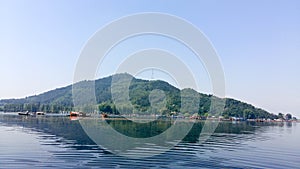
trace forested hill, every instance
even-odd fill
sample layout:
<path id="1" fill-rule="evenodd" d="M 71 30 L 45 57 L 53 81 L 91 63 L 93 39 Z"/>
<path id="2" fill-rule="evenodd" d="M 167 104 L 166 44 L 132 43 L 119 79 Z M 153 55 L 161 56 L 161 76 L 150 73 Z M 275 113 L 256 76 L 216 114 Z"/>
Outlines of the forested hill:
<path id="1" fill-rule="evenodd" d="M 180 112 L 191 115 L 197 113 L 203 116 L 208 114 L 210 109 L 211 98 L 215 96 L 198 93 L 200 99 L 198 111 L 191 112 L 181 109 L 181 92 L 183 91 L 178 89 L 166 82 L 158 80 L 151 81 L 147 80 L 137 79 L 128 74 L 117 74 L 115 75 L 99 79 L 95 81 L 95 89 L 97 105 L 98 110 L 110 113 L 119 113 L 112 101 L 111 86 L 112 79 L 124 76 L 130 76 L 132 80 L 129 87 L 129 98 L 131 103 L 138 112 L 144 112 L 150 109 L 151 105 L 149 99 L 149 95 L 151 98 L 151 92 L 156 89 L 157 90 L 164 91 L 166 104 L 165 108 L 154 110 L 166 115 L 172 112 Z M 55 113 L 62 111 L 70 111 L 74 110 L 72 94 L 72 85 L 56 89 L 41 94 L 19 99 L 8 99 L 0 100 L 0 110 L 9 112 L 30 111 L 41 111 Z M 223 116 L 253 118 L 276 118 L 276 115 L 268 113 L 268 112 L 237 100 L 231 99 L 226 99 L 224 113 L 223 111 Z M 131 107 L 126 104 L 118 106 L 124 112 L 132 113 L 133 111 L 132 107 Z M 84 92 L 86 84 L 93 83 L 92 81 L 83 81 L 75 84 L 81 86 Z M 116 93 L 122 94 L 123 93 L 122 89 Z M 182 89 L 185 90 L 189 90 L 192 92 L 196 92 L 191 89 Z M 91 110 L 87 108 L 86 111 L 92 111 L 95 109 Z"/>

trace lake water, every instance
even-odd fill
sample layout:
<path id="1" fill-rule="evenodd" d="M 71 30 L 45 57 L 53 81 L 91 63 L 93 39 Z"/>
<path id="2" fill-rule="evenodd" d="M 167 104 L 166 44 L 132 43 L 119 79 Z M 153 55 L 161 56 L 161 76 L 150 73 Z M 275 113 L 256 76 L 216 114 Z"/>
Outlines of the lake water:
<path id="1" fill-rule="evenodd" d="M 221 122 L 218 127 L 208 140 L 203 143 L 198 143 L 199 133 L 204 122 L 196 122 L 188 135 L 177 145 L 166 152 L 149 157 L 134 159 L 114 154 L 107 149 L 96 144 L 88 137 L 79 121 L 71 120 L 67 117 L 58 117 L 42 116 L 38 117 L 28 116 L 22 116 L 0 113 L 0 168 L 106 168 L 300 168 L 300 123 L 259 123 L 241 122 L 237 123 L 227 122 Z M 108 122 L 114 127 L 124 133 L 131 137 L 137 137 L 134 133 L 138 134 L 138 137 L 146 137 L 144 130 L 137 130 L 137 126 L 133 126 L 122 120 L 115 120 Z M 156 132 L 170 126 L 170 122 L 156 124 L 159 127 L 154 127 L 155 132 L 148 133 L 151 137 L 157 134 Z M 137 150 L 130 153 L 141 153 Z"/>

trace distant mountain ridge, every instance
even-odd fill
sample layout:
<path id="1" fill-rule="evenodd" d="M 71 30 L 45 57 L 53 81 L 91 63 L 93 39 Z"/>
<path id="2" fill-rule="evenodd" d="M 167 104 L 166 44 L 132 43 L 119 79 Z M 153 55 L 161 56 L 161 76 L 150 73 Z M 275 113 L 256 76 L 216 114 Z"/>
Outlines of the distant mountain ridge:
<path id="1" fill-rule="evenodd" d="M 180 90 L 164 81 L 158 80 L 144 80 L 135 78 L 128 74 L 124 73 L 125 74 L 118 74 L 98 79 L 94 81 L 81 81 L 74 85 L 81 84 L 85 88 L 87 83 L 91 83 L 95 82 L 95 91 L 96 95 L 97 109 L 103 111 L 110 113 L 118 113 L 118 111 L 113 103 L 112 98 L 111 87 L 112 79 L 125 76 L 131 76 L 132 80 L 129 87 L 129 95 L 130 101 L 134 108 L 140 112 L 144 112 L 152 108 L 149 99 L 152 91 L 156 89 L 166 92 L 166 105 L 164 109 L 154 110 L 164 114 L 169 114 L 172 112 L 186 111 L 180 108 L 180 93 L 184 90 L 192 90 L 190 89 L 186 89 Z M 72 90 L 72 85 L 55 89 L 41 94 L 19 99 L 6 99 L 0 100 L 0 108 L 4 111 L 10 112 L 25 111 L 40 111 L 56 113 L 62 111 L 71 111 L 75 108 L 73 103 Z M 278 117 L 277 116 L 259 108 L 257 108 L 249 104 L 233 99 L 227 98 L 225 104 L 223 116 L 228 117 L 241 117 L 253 119 L 258 118 L 269 118 L 273 119 Z M 202 116 L 209 116 L 211 100 L 212 97 L 220 99 L 211 95 L 201 94 L 203 93 L 197 93 L 200 97 L 199 108 L 197 112 L 183 112 L 191 115 L 197 113 Z M 132 113 L 134 110 L 126 104 L 120 106 L 123 112 Z M 86 111 L 92 111 L 96 108 L 87 108 Z M 122 94 L 123 90 L 118 92 Z"/>

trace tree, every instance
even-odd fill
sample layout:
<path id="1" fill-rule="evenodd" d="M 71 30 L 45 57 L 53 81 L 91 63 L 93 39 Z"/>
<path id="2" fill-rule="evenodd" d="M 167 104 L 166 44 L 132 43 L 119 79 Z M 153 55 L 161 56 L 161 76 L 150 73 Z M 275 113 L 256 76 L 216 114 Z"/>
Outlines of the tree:
<path id="1" fill-rule="evenodd" d="M 285 116 L 286 121 L 287 120 L 291 120 L 292 119 L 292 115 L 289 113 L 288 112 Z"/>
<path id="2" fill-rule="evenodd" d="M 190 117 L 190 114 L 189 113 L 185 113 L 184 116 L 185 117 Z"/>
<path id="3" fill-rule="evenodd" d="M 284 117 L 283 113 L 278 113 L 278 118 L 280 119 L 284 119 L 284 118 L 283 115 Z"/>
<path id="4" fill-rule="evenodd" d="M 243 118 L 246 119 L 246 118 L 253 119 L 255 118 L 254 115 L 253 115 L 251 110 L 249 109 L 244 109 L 243 112 Z"/>
<path id="5" fill-rule="evenodd" d="M 102 103 L 98 106 L 99 110 L 99 111 L 107 113 L 112 113 L 113 111 L 112 106 L 111 108 L 110 104 L 106 103 Z"/>

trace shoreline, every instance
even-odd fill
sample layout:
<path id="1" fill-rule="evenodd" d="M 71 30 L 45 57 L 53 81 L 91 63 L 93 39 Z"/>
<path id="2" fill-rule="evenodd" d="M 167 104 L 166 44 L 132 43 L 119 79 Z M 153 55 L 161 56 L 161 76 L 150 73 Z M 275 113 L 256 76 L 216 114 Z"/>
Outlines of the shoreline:
<path id="1" fill-rule="evenodd" d="M 44 114 L 46 115 L 28 115 L 28 117 L 68 117 L 72 120 L 92 119 L 113 120 L 124 120 L 139 121 L 143 121 L 148 122 L 158 120 L 182 121 L 193 122 L 204 122 L 208 121 L 215 122 L 227 122 L 238 123 L 247 122 L 268 123 L 300 123 L 300 120 L 292 120 L 286 121 L 288 120 L 283 120 L 257 119 L 235 120 L 225 119 L 211 118 L 203 119 L 183 118 L 169 117 L 165 117 L 160 119 L 158 118 L 154 118 L 153 116 L 149 116 L 149 119 L 145 116 L 141 118 L 135 117 L 118 116 L 114 115 L 113 117 L 102 117 L 101 114 L 94 116 L 89 115 L 87 116 L 71 116 L 68 114 L 48 113 Z M 23 116 L 17 114 L 21 112 L 0 112 L 0 115 L 6 115 Z"/>

